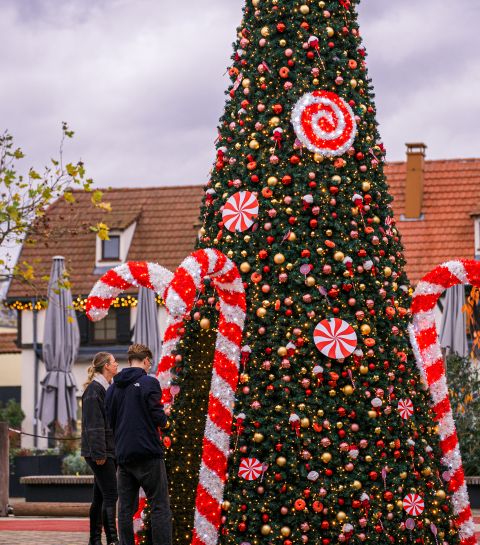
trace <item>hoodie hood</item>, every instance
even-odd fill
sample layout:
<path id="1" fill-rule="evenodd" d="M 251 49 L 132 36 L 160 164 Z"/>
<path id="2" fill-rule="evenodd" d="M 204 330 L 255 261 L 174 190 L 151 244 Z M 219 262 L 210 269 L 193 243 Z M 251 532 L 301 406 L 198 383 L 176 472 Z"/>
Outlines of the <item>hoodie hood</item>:
<path id="1" fill-rule="evenodd" d="M 131 384 L 135 382 L 143 376 L 146 376 L 146 372 L 142 369 L 137 367 L 130 367 L 124 369 L 113 378 L 114 382 L 117 387 L 121 388 L 125 388 Z"/>

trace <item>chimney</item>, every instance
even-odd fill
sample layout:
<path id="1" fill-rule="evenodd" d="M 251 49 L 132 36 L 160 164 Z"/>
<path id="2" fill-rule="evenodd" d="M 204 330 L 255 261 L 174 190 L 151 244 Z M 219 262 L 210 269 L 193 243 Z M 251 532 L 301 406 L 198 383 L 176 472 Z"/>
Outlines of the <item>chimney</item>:
<path id="1" fill-rule="evenodd" d="M 407 162 L 406 175 L 405 198 L 405 208 L 402 219 L 407 220 L 419 220 L 423 219 L 422 209 L 423 199 L 424 175 L 424 167 L 425 151 L 427 147 L 424 143 L 407 143 Z"/>

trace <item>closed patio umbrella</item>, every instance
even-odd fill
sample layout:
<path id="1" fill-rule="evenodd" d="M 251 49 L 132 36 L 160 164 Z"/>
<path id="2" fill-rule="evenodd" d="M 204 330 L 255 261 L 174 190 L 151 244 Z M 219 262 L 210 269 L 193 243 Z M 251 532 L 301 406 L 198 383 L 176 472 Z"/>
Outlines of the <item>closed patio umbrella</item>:
<path id="1" fill-rule="evenodd" d="M 48 289 L 48 305 L 46 313 L 43 346 L 43 359 L 46 370 L 46 375 L 41 383 L 42 389 L 38 410 L 38 418 L 44 426 L 49 426 L 57 422 L 62 426 L 71 425 L 75 427 L 77 408 L 76 395 L 77 387 L 72 368 L 78 354 L 80 342 L 80 333 L 73 305 L 72 295 L 70 289 L 64 285 L 65 279 L 64 257 L 56 256 L 53 260 Z"/>
<path id="2" fill-rule="evenodd" d="M 161 350 L 161 343 L 159 331 L 158 314 L 158 308 L 155 299 L 155 293 L 151 290 L 144 287 L 140 287 L 139 291 L 136 322 L 134 329 L 133 342 L 146 345 L 151 349 L 154 358 L 152 367 L 151 374 L 155 374 L 159 361 Z"/>
<path id="3" fill-rule="evenodd" d="M 445 349 L 447 355 L 456 354 L 462 357 L 467 357 L 469 353 L 466 332 L 466 322 L 465 315 L 462 309 L 465 303 L 465 294 L 463 285 L 457 285 L 448 289 L 446 293 L 439 336 L 441 347 Z"/>

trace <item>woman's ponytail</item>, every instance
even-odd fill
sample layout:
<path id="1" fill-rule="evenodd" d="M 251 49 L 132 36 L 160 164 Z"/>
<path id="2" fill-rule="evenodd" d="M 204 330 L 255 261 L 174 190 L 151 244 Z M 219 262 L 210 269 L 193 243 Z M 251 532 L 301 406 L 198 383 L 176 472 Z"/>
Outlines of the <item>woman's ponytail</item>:
<path id="1" fill-rule="evenodd" d="M 94 357 L 91 364 L 87 370 L 87 379 L 83 386 L 84 390 L 90 385 L 94 378 L 96 373 L 102 373 L 103 369 L 106 364 L 110 362 L 111 354 L 107 352 L 98 352 Z"/>

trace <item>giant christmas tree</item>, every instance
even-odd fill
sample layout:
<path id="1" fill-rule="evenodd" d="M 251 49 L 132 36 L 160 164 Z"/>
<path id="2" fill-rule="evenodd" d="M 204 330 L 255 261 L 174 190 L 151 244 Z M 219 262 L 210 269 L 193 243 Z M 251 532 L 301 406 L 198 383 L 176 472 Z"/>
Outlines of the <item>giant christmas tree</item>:
<path id="1" fill-rule="evenodd" d="M 232 80 L 225 112 L 220 122 L 216 161 L 204 198 L 199 248 L 216 248 L 232 259 L 240 269 L 247 293 L 247 313 L 230 456 L 218 540 L 225 544 L 250 544 L 419 543 L 424 544 L 459 543 L 448 482 L 448 468 L 442 466 L 438 435 L 427 392 L 414 362 L 407 332 L 411 290 L 403 270 L 404 258 L 383 171 L 384 149 L 377 130 L 373 89 L 369 79 L 355 10 L 358 0 L 247 0 L 229 73 Z M 215 325 L 214 294 L 208 290 L 198 302 L 177 355 L 176 379 L 181 392 L 174 404 L 169 460 L 177 543 L 185 543 L 193 527 L 194 491 L 197 479 L 207 401 L 211 344 Z M 197 525 L 197 538 L 208 544 L 217 539 L 206 522 Z"/>

